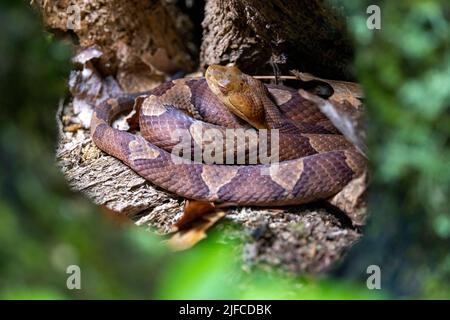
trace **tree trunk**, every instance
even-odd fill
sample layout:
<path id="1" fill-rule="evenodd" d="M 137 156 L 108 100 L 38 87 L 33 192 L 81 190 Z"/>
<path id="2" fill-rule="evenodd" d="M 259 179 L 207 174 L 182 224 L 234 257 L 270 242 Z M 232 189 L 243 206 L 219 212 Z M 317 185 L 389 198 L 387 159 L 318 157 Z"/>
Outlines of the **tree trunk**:
<path id="1" fill-rule="evenodd" d="M 181 69 L 192 70 L 195 61 L 191 32 L 192 26 L 188 17 L 183 14 L 174 6 L 163 1 L 133 0 L 129 1 L 111 0 L 77 0 L 67 1 L 41 0 L 36 2 L 42 13 L 45 24 L 51 28 L 75 36 L 80 47 L 87 47 L 96 45 L 102 53 L 96 66 L 103 76 L 110 75 L 114 76 L 125 91 L 145 91 L 163 80 L 167 75 L 172 74 Z"/>
<path id="2" fill-rule="evenodd" d="M 351 78 L 351 72 L 349 66 L 353 55 L 344 20 L 333 9 L 326 6 L 323 0 L 300 0 L 284 1 L 280 0 L 264 1 L 236 0 L 207 0 L 205 10 L 205 18 L 202 24 L 204 31 L 200 57 L 202 69 L 211 64 L 235 63 L 244 71 L 253 74 L 272 72 L 278 67 L 284 73 L 292 69 L 309 72 L 328 78 L 345 79 Z"/>

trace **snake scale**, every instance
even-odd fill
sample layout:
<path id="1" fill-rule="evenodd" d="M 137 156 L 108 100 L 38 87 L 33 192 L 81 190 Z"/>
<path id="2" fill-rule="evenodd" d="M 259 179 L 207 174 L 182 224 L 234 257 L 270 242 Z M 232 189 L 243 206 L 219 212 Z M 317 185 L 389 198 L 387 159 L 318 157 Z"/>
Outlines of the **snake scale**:
<path id="1" fill-rule="evenodd" d="M 203 78 L 185 78 L 167 82 L 142 95 L 126 95 L 105 101 L 95 107 L 91 123 L 91 135 L 94 142 L 100 149 L 119 159 L 151 183 L 182 197 L 190 199 L 235 205 L 278 206 L 304 203 L 327 198 L 337 193 L 354 178 L 361 174 L 365 166 L 365 159 L 333 126 L 314 104 L 302 97 L 298 91 L 284 86 L 264 84 L 234 67 L 214 66 L 209 66 Z M 188 138 L 183 150 L 194 150 L 196 146 L 206 144 L 201 138 L 211 132 L 225 135 L 227 130 L 240 130 L 255 135 L 268 129 L 267 133 L 278 131 L 278 140 L 268 139 L 268 149 L 276 142 L 279 163 L 251 162 L 252 151 L 247 141 L 240 145 L 228 145 L 223 141 L 208 140 L 213 146 L 215 163 L 198 162 L 190 152 L 173 153 L 183 137 L 174 135 L 175 131 L 182 130 Z M 119 114 L 130 110 L 134 107 L 138 113 L 140 134 L 119 130 L 112 127 L 110 122 Z M 235 156 L 239 151 L 244 152 L 244 164 L 228 164 L 225 157 L 216 152 L 222 148 L 224 154 Z"/>

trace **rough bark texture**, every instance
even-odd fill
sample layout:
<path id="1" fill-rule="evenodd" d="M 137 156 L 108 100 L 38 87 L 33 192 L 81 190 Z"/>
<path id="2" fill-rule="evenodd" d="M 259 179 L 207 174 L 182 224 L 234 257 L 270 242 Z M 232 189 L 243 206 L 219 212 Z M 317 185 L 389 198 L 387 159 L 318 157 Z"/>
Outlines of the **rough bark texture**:
<path id="1" fill-rule="evenodd" d="M 280 0 L 264 1 L 238 0 L 207 0 L 205 11 L 205 18 L 202 25 L 204 29 L 204 35 L 201 51 L 201 64 L 203 68 L 211 64 L 217 64 L 236 63 L 241 69 L 252 74 L 265 72 L 273 70 L 270 63 L 275 64 L 285 73 L 290 69 L 311 72 L 319 76 L 341 79 L 352 77 L 349 67 L 352 57 L 351 43 L 348 39 L 344 19 L 338 16 L 335 10 L 326 6 L 324 0 L 300 0 L 284 1 Z"/>
<path id="2" fill-rule="evenodd" d="M 149 89 L 162 80 L 167 75 L 182 69 L 189 70 L 193 68 L 192 54 L 195 49 L 190 41 L 190 32 L 192 28 L 190 20 L 173 6 L 164 1 L 154 0 L 133 0 L 129 1 L 113 0 L 66 0 L 62 1 L 46 0 L 35 1 L 41 11 L 46 25 L 53 29 L 74 35 L 80 47 L 98 46 L 103 53 L 96 65 L 101 74 L 115 76 L 122 88 L 126 91 L 143 91 Z M 80 18 L 77 24 L 77 13 Z"/>

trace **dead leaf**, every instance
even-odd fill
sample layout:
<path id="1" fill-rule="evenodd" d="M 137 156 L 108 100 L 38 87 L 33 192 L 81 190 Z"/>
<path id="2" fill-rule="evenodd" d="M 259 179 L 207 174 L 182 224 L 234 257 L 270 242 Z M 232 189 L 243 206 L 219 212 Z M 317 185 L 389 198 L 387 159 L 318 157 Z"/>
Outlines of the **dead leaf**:
<path id="1" fill-rule="evenodd" d="M 128 126 L 128 129 L 132 131 L 135 130 L 139 129 L 139 116 L 141 107 L 146 97 L 146 95 L 143 95 L 136 97 L 133 109 L 125 118 L 125 120 Z"/>
<path id="2" fill-rule="evenodd" d="M 324 113 L 333 124 L 349 141 L 353 143 L 360 152 L 365 155 L 367 154 L 367 148 L 365 144 L 365 129 L 362 109 L 355 109 L 349 102 L 345 101 L 341 103 L 331 100 L 326 100 L 303 90 L 299 90 L 299 94 L 306 99 L 313 102 L 318 106 L 322 113 Z"/>
<path id="3" fill-rule="evenodd" d="M 91 45 L 93 46 L 85 47 L 80 47 L 77 51 L 75 55 L 72 59 L 73 63 L 79 64 L 84 66 L 87 62 L 91 61 L 91 60 L 100 58 L 103 54 L 103 53 L 100 49 L 100 47 L 96 45 Z"/>
<path id="4" fill-rule="evenodd" d="M 331 204 L 347 214 L 352 221 L 354 225 L 361 226 L 365 224 L 367 216 L 367 211 L 366 194 L 368 183 L 368 173 L 364 172 L 362 175 L 354 179 L 349 183 L 337 194 L 327 201 Z"/>
<path id="5" fill-rule="evenodd" d="M 203 216 L 195 221 L 191 228 L 179 231 L 172 236 L 167 242 L 168 246 L 175 251 L 180 251 L 188 249 L 192 247 L 200 241 L 207 237 L 206 232 L 212 226 L 218 221 L 226 215 L 226 211 L 217 209 L 212 213 Z"/>
<path id="6" fill-rule="evenodd" d="M 78 123 L 74 123 L 74 124 L 69 125 L 63 128 L 64 131 L 67 132 L 75 132 L 82 128 L 83 127 L 82 125 Z"/>
<path id="7" fill-rule="evenodd" d="M 291 73 L 300 80 L 307 82 L 308 81 L 320 81 L 324 82 L 328 84 L 333 88 L 334 92 L 332 96 L 328 98 L 338 103 L 342 103 L 347 100 L 350 104 L 356 108 L 358 108 L 362 105 L 360 99 L 364 98 L 364 94 L 362 89 L 360 85 L 352 82 L 342 81 L 323 79 L 315 76 L 308 73 L 303 73 L 296 70 L 292 70 Z"/>
<path id="8" fill-rule="evenodd" d="M 76 70 L 71 72 L 69 80 L 69 89 L 73 97 L 73 116 L 71 116 L 69 121 L 65 120 L 63 124 L 67 125 L 64 130 L 70 132 L 74 132 L 81 128 L 89 129 L 94 106 L 109 98 L 114 98 L 120 96 L 123 92 L 114 78 L 110 76 L 104 78 L 99 74 L 95 68 L 92 60 L 97 59 L 103 54 L 96 46 L 81 48 L 73 58 L 73 62 L 81 66 L 82 70 Z M 70 122 L 78 125 L 73 125 L 69 126 Z"/>
<path id="9" fill-rule="evenodd" d="M 178 230 L 182 228 L 189 223 L 194 221 L 207 214 L 215 211 L 215 204 L 212 202 L 194 200 L 190 200 L 186 199 L 185 204 L 183 210 L 183 214 L 181 218 L 177 220 L 173 226 Z"/>

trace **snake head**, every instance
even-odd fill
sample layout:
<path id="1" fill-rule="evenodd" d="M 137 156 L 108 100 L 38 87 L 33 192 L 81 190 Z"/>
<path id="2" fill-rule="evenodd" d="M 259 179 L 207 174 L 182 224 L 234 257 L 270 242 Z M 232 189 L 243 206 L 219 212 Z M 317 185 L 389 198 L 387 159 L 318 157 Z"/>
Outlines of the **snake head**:
<path id="1" fill-rule="evenodd" d="M 261 82 L 242 72 L 236 66 L 230 66 L 210 65 L 205 72 L 205 77 L 210 89 L 229 110 L 239 117 L 246 121 L 257 129 L 267 128 L 265 117 L 264 106 L 263 100 L 267 94 L 264 86 Z"/>

